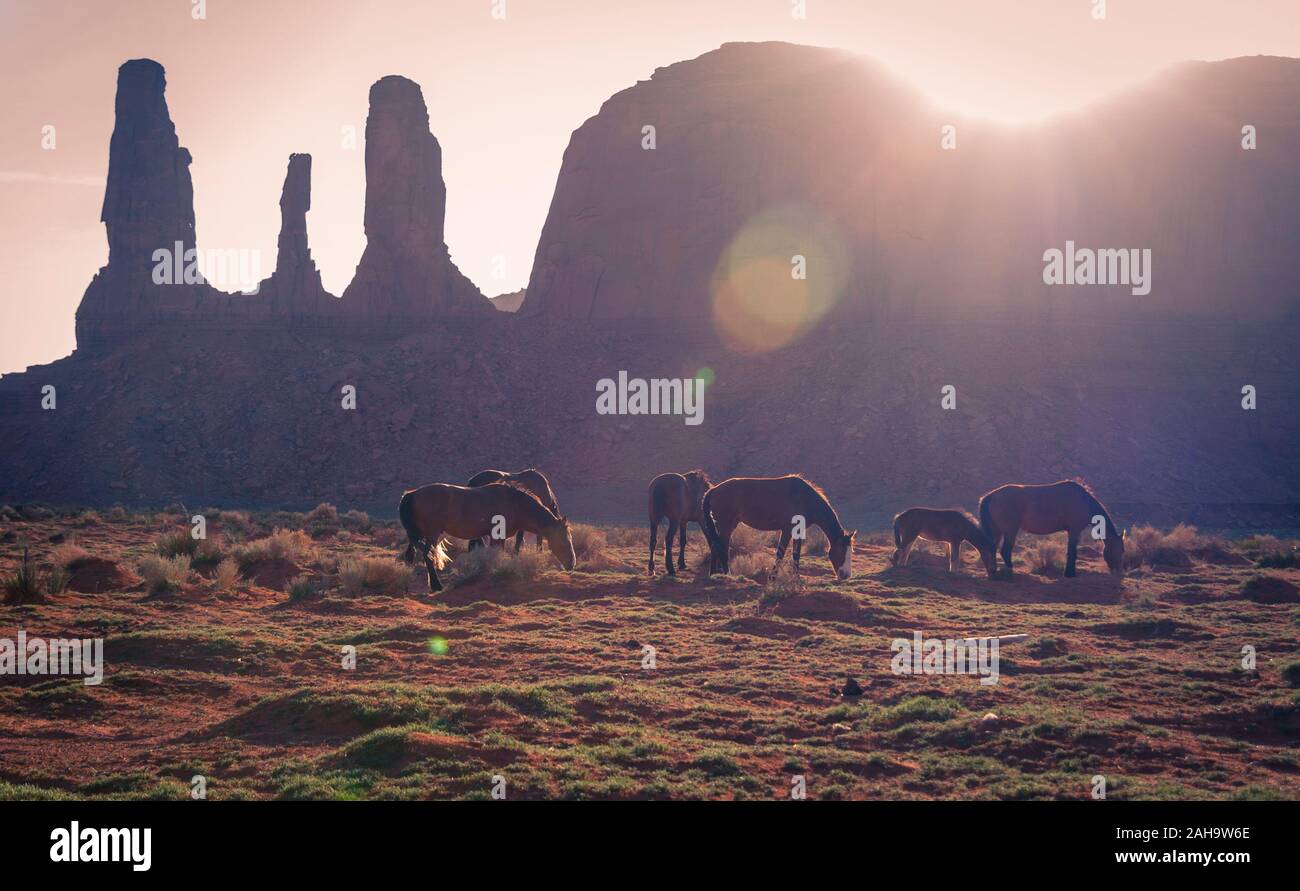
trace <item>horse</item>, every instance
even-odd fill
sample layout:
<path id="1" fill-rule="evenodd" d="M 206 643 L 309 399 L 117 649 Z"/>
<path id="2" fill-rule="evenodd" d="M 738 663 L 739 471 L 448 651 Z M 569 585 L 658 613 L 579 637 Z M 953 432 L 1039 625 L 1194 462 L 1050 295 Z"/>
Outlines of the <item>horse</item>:
<path id="1" fill-rule="evenodd" d="M 894 536 L 897 548 L 891 559 L 893 566 L 906 566 L 916 538 L 947 543 L 949 559 L 948 572 L 956 572 L 960 566 L 960 551 L 963 541 L 968 541 L 978 549 L 990 580 L 996 576 L 997 558 L 995 543 L 983 531 L 972 516 L 961 510 L 951 509 L 946 510 L 916 507 L 900 512 L 894 519 Z"/>
<path id="2" fill-rule="evenodd" d="M 533 494 L 553 513 L 559 513 L 557 500 L 547 478 L 535 467 L 514 473 L 491 469 L 484 470 L 476 474 L 468 480 L 467 486 L 475 488 L 499 482 L 512 482 L 521 486 Z M 516 553 L 522 549 L 524 534 L 522 530 L 516 534 Z M 480 539 L 472 539 L 469 544 L 470 550 L 483 545 Z M 540 537 L 536 540 L 538 549 L 542 548 L 542 541 Z M 493 542 L 500 545 L 504 542 Z"/>
<path id="3" fill-rule="evenodd" d="M 1112 574 L 1121 578 L 1124 573 L 1125 534 L 1120 531 L 1105 508 L 1088 487 L 1079 481 L 1067 480 L 1043 485 L 1008 484 L 987 493 L 980 499 L 980 524 L 983 531 L 996 544 L 1001 537 L 1001 553 L 1009 575 L 1012 571 L 1012 553 L 1019 530 L 1042 535 L 1065 531 L 1068 537 L 1066 577 L 1075 577 L 1078 540 L 1083 530 L 1101 523 L 1104 533 L 1103 557 Z"/>
<path id="4" fill-rule="evenodd" d="M 443 589 L 436 571 L 445 567 L 448 560 L 443 541 L 445 535 L 472 540 L 488 535 L 500 516 L 508 534 L 517 530 L 532 532 L 546 541 L 552 553 L 566 570 L 572 570 L 576 561 L 574 547 L 567 519 L 551 511 L 532 492 L 512 483 L 502 483 L 475 488 L 436 483 L 405 491 L 399 504 L 399 518 L 409 537 L 403 560 L 413 565 L 416 548 L 423 550 L 428 570 L 430 593 Z"/>
<path id="5" fill-rule="evenodd" d="M 800 475 L 787 475 L 780 477 L 730 478 L 709 489 L 702 503 L 703 527 L 712 551 L 710 572 L 729 572 L 730 538 L 739 522 L 762 531 L 781 531 L 781 536 L 776 551 L 776 564 L 778 568 L 796 527 L 818 526 L 830 541 L 829 558 L 838 579 L 849 579 L 852 574 L 853 541 L 857 531 L 846 532 L 823 491 Z M 803 536 L 795 537 L 793 560 L 798 573 Z"/>
<path id="6" fill-rule="evenodd" d="M 669 575 L 675 575 L 672 557 L 672 542 L 676 533 L 679 537 L 677 569 L 686 569 L 685 554 L 688 521 L 703 527 L 701 508 L 703 496 L 712 483 L 703 470 L 692 470 L 685 474 L 670 472 L 655 477 L 650 484 L 648 492 L 648 507 L 650 530 L 648 574 L 655 575 L 654 558 L 658 526 L 665 517 L 669 521 L 665 543 L 665 561 Z"/>

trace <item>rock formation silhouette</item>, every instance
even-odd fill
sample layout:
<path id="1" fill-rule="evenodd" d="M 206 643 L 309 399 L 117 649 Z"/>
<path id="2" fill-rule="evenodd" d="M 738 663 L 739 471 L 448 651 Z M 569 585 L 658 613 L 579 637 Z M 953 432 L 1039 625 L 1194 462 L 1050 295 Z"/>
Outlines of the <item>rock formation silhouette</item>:
<path id="1" fill-rule="evenodd" d="M 78 347 L 98 349 L 160 326 L 218 328 L 272 326 L 397 330 L 409 322 L 426 323 L 445 316 L 495 316 L 493 304 L 455 267 L 444 239 L 445 195 L 439 143 L 429 130 L 428 113 L 418 84 L 393 75 L 380 80 L 371 88 L 366 151 L 367 195 L 365 226 L 368 242 L 355 278 L 340 301 L 325 290 L 308 245 L 306 214 L 310 208 L 311 158 L 305 154 L 291 155 L 281 198 L 281 225 L 274 273 L 248 293 L 224 293 L 199 275 L 190 153 L 181 146 L 165 100 L 165 69 L 155 61 L 137 58 L 120 66 L 103 213 L 110 248 L 108 264 L 94 277 L 76 313 Z"/>
<path id="2" fill-rule="evenodd" d="M 306 215 L 311 205 L 311 156 L 307 154 L 291 154 L 280 201 L 281 215 L 281 229 L 278 237 L 276 267 L 271 277 L 260 284 L 258 292 L 266 301 L 273 314 L 292 317 L 321 315 L 337 311 L 337 299 L 328 294 L 323 287 L 320 274 L 312 258 L 308 242 Z"/>
<path id="3" fill-rule="evenodd" d="M 1260 57 L 1176 66 L 1159 77 L 1084 110 L 1018 128 L 944 112 L 871 61 L 839 51 L 780 43 L 737 43 L 655 71 L 654 76 L 614 95 L 571 136 L 536 253 L 522 314 L 600 320 L 707 317 L 729 275 L 751 289 L 765 272 L 745 275 L 767 259 L 774 274 L 789 271 L 794 254 L 806 257 L 809 283 L 826 282 L 837 308 L 880 317 L 906 318 L 940 312 L 951 317 L 1067 311 L 1273 316 L 1294 310 L 1300 287 L 1300 134 L 1293 111 L 1300 99 L 1300 60 Z M 1042 254 L 1069 241 L 1094 249 L 1150 248 L 1154 256 L 1153 293 L 1137 298 L 1126 289 L 1070 289 L 1044 285 Z M 1244 125 L 1258 129 L 1258 148 L 1242 150 Z M 944 148 L 944 126 L 954 126 L 952 148 Z M 800 300 L 777 289 L 773 300 Z"/>
<path id="4" fill-rule="evenodd" d="M 806 470 L 830 489 L 847 516 L 887 520 L 902 503 L 964 504 L 999 482 L 1085 476 L 1126 519 L 1280 528 L 1300 523 L 1300 480 L 1295 471 L 1300 379 L 1293 373 L 1300 274 L 1299 61 L 1262 58 L 1191 64 L 1078 115 L 1017 129 L 945 115 L 872 64 L 837 51 L 763 43 L 726 46 L 615 95 L 572 136 L 520 313 L 500 312 L 454 266 L 445 243 L 442 162 L 418 85 L 395 76 L 374 84 L 367 128 L 366 251 L 343 298 L 325 293 L 309 249 L 310 159 L 292 155 L 283 187 L 276 268 L 256 295 L 225 294 L 202 282 L 155 284 L 153 251 L 196 246 L 189 161 L 167 113 L 162 67 L 142 59 L 121 66 L 103 216 L 111 251 L 77 312 L 78 350 L 68 358 L 0 379 L 6 446 L 0 450 L 0 503 L 36 499 L 65 504 L 167 503 L 309 507 L 322 500 L 391 513 L 404 485 L 466 477 L 485 466 L 541 466 L 583 516 L 624 519 L 643 509 L 647 466 L 705 466 L 717 477 Z M 809 283 L 834 273 L 838 312 L 859 312 L 760 353 L 731 349 L 709 309 L 718 290 L 742 297 L 790 274 L 792 255 L 805 255 Z M 1154 248 L 1156 286 L 1147 298 L 1042 286 L 1042 253 L 1071 239 L 1089 247 Z M 593 412 L 594 382 L 621 369 L 667 378 L 708 370 L 706 424 L 688 428 L 676 417 L 604 417 Z M 956 410 L 940 410 L 940 386 L 958 387 Z M 357 386 L 356 411 L 339 407 L 342 386 Z M 1260 391 L 1258 410 L 1241 410 L 1245 384 Z M 1258 149 L 1241 149 L 1243 125 L 1258 127 Z M 956 125 L 956 150 L 941 148 L 942 126 Z M 58 410 L 42 409 L 44 387 L 58 391 Z M 650 319 L 678 326 L 661 337 Z"/>
<path id="5" fill-rule="evenodd" d="M 373 320 L 425 319 L 435 314 L 493 315 L 493 306 L 452 262 L 444 237 L 446 190 L 441 171 L 441 147 L 430 131 L 428 114 L 419 85 L 402 76 L 388 76 L 375 83 L 370 90 L 370 110 L 366 127 L 366 196 L 365 219 L 366 247 L 354 277 L 342 296 L 347 311 L 362 314 Z"/>

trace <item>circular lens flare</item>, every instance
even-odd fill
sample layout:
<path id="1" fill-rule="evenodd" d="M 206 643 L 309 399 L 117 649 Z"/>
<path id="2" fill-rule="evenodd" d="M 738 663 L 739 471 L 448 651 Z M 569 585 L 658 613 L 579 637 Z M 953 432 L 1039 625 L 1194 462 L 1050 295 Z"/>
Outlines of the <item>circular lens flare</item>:
<path id="1" fill-rule="evenodd" d="M 784 205 L 768 209 L 754 216 L 739 230 L 720 258 L 711 282 L 713 315 L 716 329 L 727 345 L 740 353 L 765 354 L 794 342 L 811 330 L 842 297 L 849 270 L 849 255 L 835 225 L 803 205 Z"/>

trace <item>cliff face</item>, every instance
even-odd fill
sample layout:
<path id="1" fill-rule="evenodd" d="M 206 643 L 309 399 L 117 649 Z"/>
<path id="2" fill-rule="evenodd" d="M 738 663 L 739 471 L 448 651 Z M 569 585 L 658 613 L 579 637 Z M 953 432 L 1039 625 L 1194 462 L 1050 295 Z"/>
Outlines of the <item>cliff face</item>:
<path id="1" fill-rule="evenodd" d="M 841 52 L 782 44 L 730 44 L 696 59 L 657 70 L 652 78 L 615 95 L 571 137 L 539 244 L 523 312 L 565 318 L 707 318 L 713 312 L 775 311 L 806 300 L 816 314 L 832 309 L 904 318 L 926 313 L 1042 312 L 1069 302 L 1112 311 L 1273 314 L 1292 310 L 1300 281 L 1300 164 L 1300 130 L 1293 110 L 1300 101 L 1300 61 L 1262 58 L 1181 66 L 1136 90 L 1080 113 L 1026 128 L 1008 128 L 939 111 L 875 66 Z M 1070 241 L 1081 247 L 1152 250 L 1152 293 L 1135 297 L 1128 288 L 1074 290 L 1043 285 L 1043 253 Z M 807 285 L 786 284 L 795 254 L 806 258 Z M 1250 124 L 1260 134 L 1257 150 L 1243 151 L 1241 127 Z M 943 148 L 944 126 L 953 125 L 954 150 Z"/>
<path id="2" fill-rule="evenodd" d="M 389 75 L 372 86 L 370 93 L 370 113 L 367 120 L 365 157 L 367 184 L 365 218 L 366 247 L 354 278 L 342 296 L 346 309 L 373 318 L 427 317 L 437 313 L 464 315 L 491 315 L 491 304 L 452 262 L 444 238 L 446 190 L 441 171 L 441 147 L 429 129 L 428 114 L 419 85 L 405 78 Z"/>

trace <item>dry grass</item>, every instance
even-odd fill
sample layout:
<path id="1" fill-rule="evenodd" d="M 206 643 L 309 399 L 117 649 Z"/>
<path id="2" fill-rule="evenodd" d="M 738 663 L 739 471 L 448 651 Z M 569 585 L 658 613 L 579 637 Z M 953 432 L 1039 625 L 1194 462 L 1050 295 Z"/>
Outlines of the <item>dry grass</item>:
<path id="1" fill-rule="evenodd" d="M 1042 575 L 1051 576 L 1061 575 L 1064 569 L 1065 547 L 1061 542 L 1053 538 L 1043 537 L 1025 548 L 1024 559 L 1032 572 Z"/>
<path id="2" fill-rule="evenodd" d="M 316 559 L 317 551 L 310 537 L 305 533 L 299 530 L 276 529 L 271 535 L 250 542 L 235 549 L 234 557 L 242 568 L 259 562 L 271 560 L 285 560 L 299 564 Z"/>
<path id="3" fill-rule="evenodd" d="M 191 574 L 191 560 L 189 556 L 181 555 L 170 557 L 155 556 L 151 555 L 141 561 L 138 568 L 139 574 L 144 580 L 149 591 L 155 594 L 176 590 L 183 586 Z"/>
<path id="4" fill-rule="evenodd" d="M 315 589 L 310 579 L 306 576 L 297 576 L 289 581 L 287 591 L 291 602 L 299 602 L 304 600 L 312 594 Z"/>
<path id="5" fill-rule="evenodd" d="M 758 580 L 766 579 L 769 571 L 774 565 L 774 556 L 763 553 L 740 553 L 732 556 L 730 563 L 730 575 Z"/>
<path id="6" fill-rule="evenodd" d="M 340 583 L 345 593 L 354 596 L 373 594 L 398 594 L 406 591 L 410 577 L 410 569 L 406 564 L 392 558 L 376 557 L 365 557 L 344 561 L 339 568 Z"/>
<path id="7" fill-rule="evenodd" d="M 517 553 L 504 547 L 481 547 L 457 556 L 453 564 L 455 574 L 448 587 L 457 587 L 486 580 L 495 583 L 504 584 L 535 581 L 550 565 L 553 558 L 548 550 L 538 550 L 529 548 Z"/>
<path id="8" fill-rule="evenodd" d="M 74 568 L 75 566 L 91 559 L 90 553 L 74 542 L 64 542 L 55 547 L 50 553 L 49 560 L 52 565 L 66 569 Z"/>
<path id="9" fill-rule="evenodd" d="M 648 545 L 648 527 L 622 526 L 614 526 L 604 530 L 608 545 L 621 548 L 639 546 L 643 548 Z"/>
<path id="10" fill-rule="evenodd" d="M 158 538 L 155 544 L 156 553 L 161 557 L 169 558 L 181 555 L 193 556 L 198 548 L 199 540 L 195 539 L 190 530 L 186 528 L 169 531 Z"/>
<path id="11" fill-rule="evenodd" d="M 320 503 L 306 515 L 303 521 L 307 531 L 313 538 L 324 538 L 334 536 L 340 529 L 342 525 L 336 506 L 326 503 Z"/>
<path id="12" fill-rule="evenodd" d="M 779 534 L 774 532 L 763 532 L 742 524 L 734 530 L 730 542 L 732 555 L 743 554 L 751 554 L 763 551 L 771 551 L 774 555 L 774 549 L 779 539 Z"/>
<path id="13" fill-rule="evenodd" d="M 1190 568 L 1194 557 L 1204 560 L 1220 560 L 1231 552 L 1229 544 L 1221 537 L 1202 534 L 1193 526 L 1181 524 L 1166 533 L 1149 525 L 1131 527 L 1125 541 L 1125 565 L 1131 567 L 1141 566 Z"/>
<path id="14" fill-rule="evenodd" d="M 234 589 L 240 579 L 240 570 L 238 562 L 232 558 L 226 558 L 218 563 L 212 579 L 218 591 L 230 591 Z"/>

